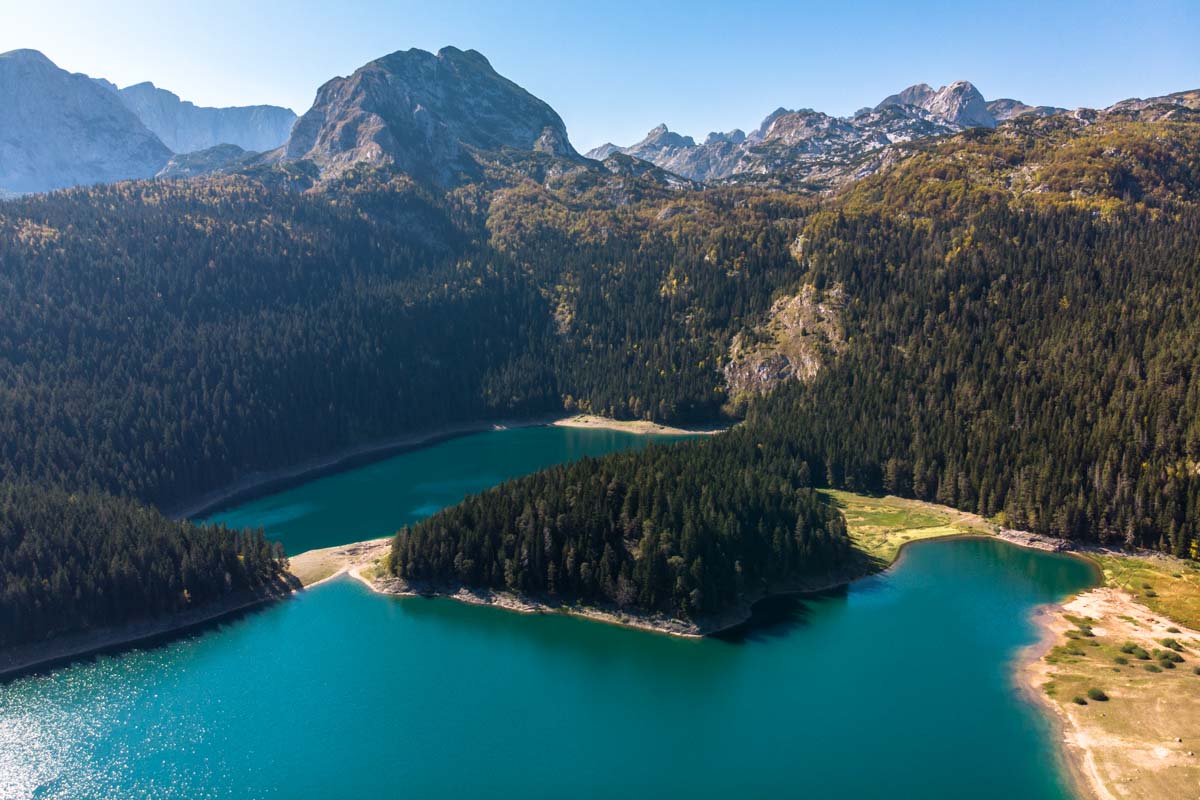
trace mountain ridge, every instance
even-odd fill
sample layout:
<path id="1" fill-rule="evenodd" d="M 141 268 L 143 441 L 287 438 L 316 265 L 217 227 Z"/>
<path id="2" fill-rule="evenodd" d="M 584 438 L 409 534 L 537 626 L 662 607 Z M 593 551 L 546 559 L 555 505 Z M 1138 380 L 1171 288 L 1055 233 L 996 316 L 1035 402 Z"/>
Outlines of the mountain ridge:
<path id="1" fill-rule="evenodd" d="M 17 194 L 135 178 L 151 178 L 166 163 L 172 153 L 112 92 L 87 76 L 62 70 L 40 51 L 26 49 L 0 53 L 0 178 L 0 191 Z"/>
<path id="2" fill-rule="evenodd" d="M 205 107 L 183 100 L 179 96 L 148 81 L 115 90 L 123 103 L 176 154 L 185 154 L 204 150 L 223 144 L 235 145 L 245 150 L 259 152 L 275 149 L 286 142 L 297 116 L 291 109 L 266 104 L 228 107 Z"/>
<path id="3" fill-rule="evenodd" d="M 726 134 L 711 132 L 701 144 L 660 124 L 638 142 L 624 148 L 609 142 L 585 153 L 585 157 L 603 160 L 618 152 L 645 160 L 688 179 L 707 183 L 764 182 L 792 189 L 822 191 L 838 188 L 873 173 L 898 157 L 896 148 L 918 140 L 957 133 L 974 128 L 991 129 L 1018 119 L 1070 114 L 1093 119 L 1114 114 L 1127 114 L 1149 119 L 1168 118 L 1191 113 L 1200 107 L 1200 89 L 1144 99 L 1126 99 L 1103 109 L 1067 109 L 1055 106 L 1032 106 L 1009 97 L 988 101 L 970 81 L 959 80 L 937 89 L 923 83 L 913 85 L 847 117 L 836 117 L 809 109 L 790 110 L 781 106 L 767 115 L 749 136 L 736 129 Z"/>

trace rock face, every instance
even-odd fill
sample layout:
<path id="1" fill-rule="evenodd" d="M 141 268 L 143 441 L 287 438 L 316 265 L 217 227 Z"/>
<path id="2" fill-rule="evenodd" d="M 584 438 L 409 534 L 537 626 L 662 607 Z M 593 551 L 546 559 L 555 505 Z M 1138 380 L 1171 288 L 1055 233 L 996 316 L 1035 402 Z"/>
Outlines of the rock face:
<path id="1" fill-rule="evenodd" d="M 1200 90 L 1190 90 L 1146 99 L 1134 98 L 1121 101 L 1104 110 L 1106 114 L 1117 114 L 1134 117 L 1143 121 L 1155 121 L 1167 119 L 1181 119 L 1194 120 L 1198 116 L 1196 112 L 1200 111 Z"/>
<path id="2" fill-rule="evenodd" d="M 15 193 L 39 192 L 71 186 L 154 176 L 172 156 L 170 150 L 105 86 L 84 75 L 67 73 L 36 50 L 18 50 L 0 54 L 0 192 Z"/>
<path id="3" fill-rule="evenodd" d="M 640 142 L 624 149 L 605 145 L 586 154 L 591 158 L 603 159 L 617 152 L 643 159 L 684 177 L 700 182 L 768 178 L 823 187 L 862 175 L 861 167 L 879 163 L 879 152 L 893 144 L 919 138 L 959 131 L 962 127 L 939 118 L 917 106 L 893 105 L 876 110 L 865 110 L 850 118 L 838 118 L 809 109 L 789 110 L 781 108 L 771 113 L 755 131 L 748 135 L 739 130 L 711 134 L 698 146 L 691 138 L 670 132 L 664 125 L 656 127 Z"/>
<path id="4" fill-rule="evenodd" d="M 876 106 L 876 110 L 889 106 L 910 106 L 923 107 L 936 93 L 934 89 L 927 84 L 921 83 L 909 87 L 896 94 L 890 95 Z"/>
<path id="5" fill-rule="evenodd" d="M 751 330 L 736 334 L 732 340 L 723 373 L 729 397 L 735 401 L 753 394 L 765 394 L 780 384 L 790 380 L 810 380 L 846 346 L 841 316 L 844 300 L 841 286 L 821 293 L 813 285 L 804 285 L 798 294 L 779 298 L 772 306 L 765 321 Z"/>
<path id="6" fill-rule="evenodd" d="M 653 129 L 643 140 L 626 148 L 607 144 L 586 154 L 600 161 L 617 152 L 647 160 L 662 168 L 696 181 L 769 181 L 823 190 L 871 173 L 888 161 L 891 146 L 926 137 L 954 133 L 970 127 L 993 127 L 998 123 L 979 91 L 968 81 L 959 81 L 935 90 L 927 84 L 916 84 L 886 98 L 875 107 L 862 109 L 849 118 L 838 118 L 810 109 L 791 110 L 781 107 L 772 112 L 748 135 L 738 129 L 727 133 L 710 133 L 702 144 L 670 131 L 664 124 Z M 1043 113 L 1016 101 L 1001 101 L 997 108 L 1011 117 L 1021 113 Z"/>
<path id="7" fill-rule="evenodd" d="M 1050 106 L 1031 106 L 1013 99 L 1004 98 L 986 102 L 986 108 L 996 121 L 1000 122 L 1025 116 L 1046 116 L 1064 112 L 1068 109 Z"/>
<path id="8" fill-rule="evenodd" d="M 989 112 L 985 100 L 973 84 L 967 81 L 956 81 L 935 91 L 925 83 L 912 86 L 895 95 L 889 96 L 876 107 L 876 111 L 891 105 L 917 107 L 948 123 L 965 127 L 995 127 L 997 121 Z"/>
<path id="9" fill-rule="evenodd" d="M 258 152 L 272 150 L 285 143 L 297 118 L 292 110 L 270 105 L 218 108 L 197 106 L 149 82 L 144 82 L 118 90 L 118 97 L 174 153 L 191 153 L 224 144 L 233 144 L 245 150 Z"/>
<path id="10" fill-rule="evenodd" d="M 579 158 L 569 143 L 562 119 L 548 105 L 494 71 L 487 59 L 478 52 L 447 47 L 434 54 L 415 49 L 396 52 L 371 62 L 344 78 L 335 78 L 319 88 L 314 106 L 298 120 L 282 153 L 286 160 L 309 159 L 328 176 L 358 164 L 389 166 L 445 186 L 477 171 L 476 153 L 510 149 Z"/>

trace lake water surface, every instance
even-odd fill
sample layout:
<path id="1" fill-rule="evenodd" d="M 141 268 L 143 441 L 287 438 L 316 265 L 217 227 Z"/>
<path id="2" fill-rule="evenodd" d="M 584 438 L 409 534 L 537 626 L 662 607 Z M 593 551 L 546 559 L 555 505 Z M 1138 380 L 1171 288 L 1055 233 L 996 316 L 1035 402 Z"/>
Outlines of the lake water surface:
<path id="1" fill-rule="evenodd" d="M 525 616 L 443 600 L 379 597 L 350 579 L 335 580 L 288 601 L 173 642 L 104 656 L 0 686 L 0 798 L 464 798 L 663 798 L 1066 798 L 1049 726 L 1013 687 L 1012 660 L 1035 636 L 1030 611 L 1092 583 L 1093 571 L 1081 561 L 978 538 L 914 544 L 894 569 L 826 595 L 760 604 L 755 623 L 722 639 L 685 640 L 559 616 Z M 458 498 L 446 471 L 431 479 L 427 504 L 416 486 L 395 486 L 378 496 L 350 492 L 345 518 L 391 524 L 383 505 L 406 513 Z M 304 530 L 336 528 L 337 490 L 316 481 L 320 524 Z M 470 448 L 455 450 L 466 480 L 479 480 Z M 397 458 L 439 464 L 443 456 L 417 450 Z M 486 453 L 508 431 L 473 437 Z M 398 473 L 419 476 L 434 470 L 395 464 Z M 269 498 L 226 513 L 273 508 Z M 306 503 L 303 486 L 278 503 Z M 294 552 L 287 529 L 275 529 Z M 463 448 L 466 438 L 437 446 Z M 340 538 L 361 538 L 354 528 Z"/>
<path id="2" fill-rule="evenodd" d="M 334 474 L 209 515 L 204 521 L 236 528 L 263 527 L 269 536 L 283 542 L 290 556 L 307 550 L 392 535 L 400 527 L 423 518 L 474 493 L 547 466 L 639 447 L 654 441 L 667 442 L 687 438 L 679 436 L 644 436 L 620 431 L 552 426 L 536 426 L 492 431 L 456 437 L 429 447 L 413 450 L 358 468 Z"/>

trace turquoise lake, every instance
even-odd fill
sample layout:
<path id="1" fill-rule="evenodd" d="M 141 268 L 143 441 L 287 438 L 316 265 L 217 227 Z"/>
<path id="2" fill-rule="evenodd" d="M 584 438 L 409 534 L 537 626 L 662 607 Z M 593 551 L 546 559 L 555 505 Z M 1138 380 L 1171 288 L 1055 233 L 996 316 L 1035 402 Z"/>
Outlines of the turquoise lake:
<path id="1" fill-rule="evenodd" d="M 164 644 L 102 656 L 0 686 L 0 798 L 511 798 L 777 798 L 1066 798 L 1069 792 L 1056 762 L 1052 730 L 1013 685 L 1013 661 L 1035 635 L 1030 612 L 1094 582 L 1093 570 L 1082 561 L 980 538 L 913 544 L 895 568 L 832 593 L 760 603 L 753 623 L 721 639 L 685 640 L 559 616 L 526 616 L 444 600 L 379 597 L 350 579 L 336 579 L 293 599 Z M 414 487 L 392 487 L 376 498 L 354 493 L 345 518 L 387 521 L 383 506 L 402 516 L 455 493 L 438 479 L 426 505 Z M 337 491 L 318 480 L 320 515 L 335 515 Z M 396 457 L 428 463 L 434 449 L 468 443 L 466 438 Z M 514 430 L 472 437 L 486 449 Z M 479 475 L 468 450 L 457 450 L 467 476 Z M 305 504 L 304 487 L 297 487 L 285 502 Z M 333 538 L 355 539 L 360 531 L 342 531 Z"/>

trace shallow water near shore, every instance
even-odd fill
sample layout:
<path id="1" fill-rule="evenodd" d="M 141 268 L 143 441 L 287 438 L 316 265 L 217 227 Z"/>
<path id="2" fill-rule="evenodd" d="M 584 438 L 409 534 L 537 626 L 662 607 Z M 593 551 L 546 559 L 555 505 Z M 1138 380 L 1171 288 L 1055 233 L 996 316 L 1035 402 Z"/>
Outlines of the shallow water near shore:
<path id="1" fill-rule="evenodd" d="M 752 622 L 717 639 L 681 639 L 557 615 L 523 615 L 446 600 L 380 596 L 347 577 L 169 643 L 105 655 L 0 686 L 0 798 L 251 798 L 668 797 L 1022 798 L 1064 800 L 1070 791 L 1057 763 L 1051 725 L 1014 687 L 1014 658 L 1036 638 L 1031 611 L 1094 583 L 1093 569 L 1084 561 L 985 539 L 964 538 L 913 544 L 893 569 L 820 596 L 776 598 L 758 605 Z M 353 522 L 436 506 L 460 491 L 429 467 L 402 463 L 394 468 L 432 479 L 374 497 L 317 486 L 321 519 L 336 520 L 337 504 Z M 272 530 L 295 552 L 290 532 L 320 533 L 325 524 Z M 449 461 L 468 465 L 465 476 L 482 474 L 468 449 Z M 503 450 L 519 460 L 529 454 L 501 430 Z M 278 504 L 304 503 L 300 486 Z M 270 513 L 272 498 L 264 498 L 254 513 Z M 334 533 L 358 539 L 361 528 Z"/>

